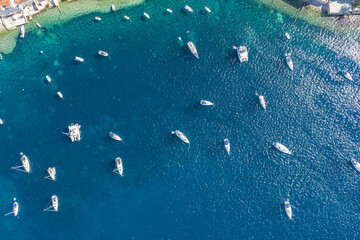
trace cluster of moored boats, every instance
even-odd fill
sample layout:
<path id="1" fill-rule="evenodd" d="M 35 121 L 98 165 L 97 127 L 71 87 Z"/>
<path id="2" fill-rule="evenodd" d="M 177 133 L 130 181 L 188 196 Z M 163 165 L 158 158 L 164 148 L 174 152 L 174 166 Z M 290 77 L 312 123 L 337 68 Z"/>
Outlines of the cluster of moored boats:
<path id="1" fill-rule="evenodd" d="M 69 137 L 72 142 L 81 141 L 81 126 L 78 124 L 72 124 L 68 126 L 68 132 L 62 133 Z M 21 152 L 20 156 L 21 165 L 19 166 L 12 167 L 12 169 L 29 173 L 31 173 L 31 168 L 29 158 Z M 246 46 L 232 46 L 233 49 L 237 51 L 238 58 L 241 63 L 248 61 L 248 51 Z M 50 202 L 44 211 L 58 211 L 59 204 L 57 195 L 53 195 Z M 123 177 L 123 165 L 121 157 L 115 157 L 115 165 L 113 172 Z M 170 132 L 175 135 L 183 142 L 190 145 L 190 141 L 184 133 L 179 130 L 174 131 Z M 278 142 L 274 142 L 273 145 L 279 151 L 286 154 L 292 154 L 292 152 L 284 145 Z M 187 45 L 190 52 L 198 59 L 200 58 L 194 42 L 188 40 Z M 44 178 L 56 181 L 56 171 L 55 167 L 50 167 L 46 170 L 48 175 Z M 288 198 L 284 203 L 285 211 L 288 217 L 292 220 L 293 212 Z M 19 211 L 19 205 L 15 197 L 12 207 L 12 211 L 4 215 L 12 215 L 17 216 Z M 290 53 L 285 53 L 285 59 L 288 67 L 292 70 L 294 69 L 294 64 Z M 223 141 L 225 151 L 229 156 L 231 151 L 230 142 L 226 137 Z M 266 103 L 264 95 L 257 94 L 261 106 L 266 112 Z M 119 141 L 124 141 L 120 136 L 113 132 L 109 132 L 108 136 L 114 140 Z M 355 169 L 360 172 L 360 163 L 354 159 L 350 160 Z M 214 106 L 213 102 L 206 100 L 201 100 L 199 105 L 206 106 Z M 353 79 L 349 72 L 345 70 L 340 71 L 344 77 L 349 80 L 353 80 Z M 25 28 L 23 25 L 20 29 L 20 38 L 25 38 Z M 105 57 L 109 57 L 109 54 L 102 50 L 98 50 L 98 55 Z M 86 61 L 81 57 L 75 56 L 74 62 L 82 63 Z M 190 6 L 185 5 L 184 10 L 189 13 L 193 13 L 194 11 Z M 150 15 L 144 11 L 143 15 L 144 19 L 150 19 Z M 59 90 L 56 94 L 63 100 L 63 95 Z M 173 10 L 167 8 L 165 13 L 172 14 Z M 124 15 L 123 17 L 125 21 L 130 20 L 130 16 Z M 50 76 L 46 75 L 46 80 L 50 83 L 52 83 Z M 205 6 L 204 8 L 206 12 L 211 13 L 211 9 Z M 111 11 L 116 11 L 115 5 L 111 5 Z M 290 40 L 290 34 L 286 32 L 285 37 Z M 100 17 L 96 16 L 95 21 L 101 21 Z M 37 23 L 38 28 L 42 29 L 41 25 Z M 0 124 L 3 124 L 3 120 L 0 119 Z"/>

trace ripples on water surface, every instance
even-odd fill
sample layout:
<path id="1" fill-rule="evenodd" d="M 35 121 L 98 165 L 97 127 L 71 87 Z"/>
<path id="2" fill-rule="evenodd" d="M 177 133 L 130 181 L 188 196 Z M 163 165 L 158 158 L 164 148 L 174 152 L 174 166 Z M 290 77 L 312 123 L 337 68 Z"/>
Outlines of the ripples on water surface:
<path id="1" fill-rule="evenodd" d="M 1 129 L 0 140 L 2 144 L 0 174 L 1 197 L 0 212 L 7 213 L 15 196 L 20 204 L 19 218 L 5 217 L 1 220 L 0 237 L 4 239 L 42 239 L 51 236 L 61 239 L 130 239 L 276 239 L 357 238 L 359 214 L 357 201 L 360 177 L 349 161 L 351 157 L 358 158 L 359 112 L 358 78 L 359 50 L 358 36 L 339 35 L 303 23 L 283 14 L 284 23 L 280 23 L 276 14 L 254 2 L 228 1 L 186 1 L 196 13 L 184 15 L 180 10 L 186 2 L 150 1 L 150 2 L 137 7 L 101 15 L 102 22 L 93 22 L 95 14 L 81 17 L 64 25 L 28 33 L 11 55 L 6 55 L 0 67 L 2 73 L 0 113 L 5 122 Z M 83 138 L 79 143 L 72 143 L 60 133 L 72 122 L 82 124 Z M 9 170 L 18 163 L 19 151 L 30 156 L 33 171 L 31 175 Z M 60 213 L 42 213 L 52 194 L 59 195 Z M 249 62 L 240 64 L 232 45 L 247 45 L 249 52 Z M 183 131 L 191 142 L 190 149 L 169 133 L 176 128 Z M 295 153 L 286 157 L 269 146 L 278 140 Z M 121 155 L 124 165 L 124 178 L 113 174 L 114 159 Z M 185 47 L 188 39 L 195 42 L 201 60 L 194 59 Z M 284 211 L 283 203 L 288 197 L 293 207 L 294 220 L 290 222 Z M 56 166 L 58 182 L 43 179 L 49 166 Z M 286 67 L 284 52 L 291 52 L 295 67 L 293 73 Z M 109 131 L 117 132 L 124 140 L 124 144 L 109 140 L 106 136 Z M 226 136 L 231 140 L 232 155 L 228 157 L 223 148 L 223 140 Z M 268 106 L 266 113 L 260 106 L 255 92 L 265 95 Z M 346 82 L 337 72 L 347 68 L 355 80 Z M 214 108 L 199 107 L 198 103 L 202 98 L 216 103 Z M 110 59 L 97 57 L 97 50 L 108 51 Z M 84 57 L 85 64 L 73 64 L 74 55 Z M 152 18 L 144 22 L 139 18 L 145 10 Z M 213 9 L 211 14 L 199 13 L 205 5 Z M 162 14 L 168 6 L 174 10 L 173 16 Z M 122 15 L 130 15 L 132 22 L 121 22 Z M 45 75 L 51 75 L 54 84 L 45 83 Z M 286 30 L 292 37 L 290 41 L 281 37 Z M 55 96 L 60 90 L 65 98 L 62 102 Z M 180 35 L 185 42 L 177 41 Z"/>

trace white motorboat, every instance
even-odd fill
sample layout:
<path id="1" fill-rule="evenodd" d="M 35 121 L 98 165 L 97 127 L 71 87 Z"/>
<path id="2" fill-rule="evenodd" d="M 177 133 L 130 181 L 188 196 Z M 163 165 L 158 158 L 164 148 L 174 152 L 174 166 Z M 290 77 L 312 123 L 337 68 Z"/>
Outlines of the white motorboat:
<path id="1" fill-rule="evenodd" d="M 118 156 L 115 160 L 115 167 L 113 171 L 114 172 L 120 175 L 121 176 L 123 176 L 123 166 L 122 159 L 119 157 Z"/>
<path id="2" fill-rule="evenodd" d="M 191 52 L 195 57 L 199 59 L 198 53 L 195 45 L 192 41 L 188 41 L 187 44 L 188 47 Z"/>
<path id="3" fill-rule="evenodd" d="M 36 26 L 41 29 L 43 27 L 39 24 L 41 23 L 36 23 Z"/>
<path id="4" fill-rule="evenodd" d="M 289 202 L 289 200 L 286 200 L 284 204 L 286 213 L 290 220 L 292 220 L 292 215 L 293 215 L 291 206 Z"/>
<path id="5" fill-rule="evenodd" d="M 148 15 L 145 11 L 144 13 L 143 13 L 146 18 L 149 19 L 150 19 L 149 13 Z"/>
<path id="6" fill-rule="evenodd" d="M 58 90 L 57 94 L 62 100 L 63 98 L 63 94 L 59 91 Z"/>
<path id="7" fill-rule="evenodd" d="M 2 54 L 0 52 L 0 60 L 4 59 L 3 58 Z"/>
<path id="8" fill-rule="evenodd" d="M 200 103 L 200 105 L 207 106 L 212 106 L 215 105 L 211 102 L 206 100 L 201 100 Z"/>
<path id="9" fill-rule="evenodd" d="M 25 36 L 25 27 L 23 26 L 21 26 L 20 31 L 20 35 L 19 35 L 21 39 L 22 37 L 22 40 Z"/>
<path id="10" fill-rule="evenodd" d="M 273 142 L 274 147 L 280 151 L 287 154 L 292 154 L 292 152 L 286 147 L 280 143 L 279 142 L 275 142 L 274 144 Z"/>
<path id="11" fill-rule="evenodd" d="M 185 5 L 184 9 L 191 13 L 193 13 L 193 10 L 190 6 L 186 5 Z"/>
<path id="12" fill-rule="evenodd" d="M 103 19 L 99 18 L 101 17 L 95 16 L 95 20 L 97 21 L 101 21 Z"/>
<path id="13" fill-rule="evenodd" d="M 290 69 L 293 70 L 293 63 L 290 52 L 289 54 L 285 54 L 287 64 Z"/>
<path id="14" fill-rule="evenodd" d="M 0 121 L 0 125 L 4 124 L 4 122 L 1 118 Z"/>
<path id="15" fill-rule="evenodd" d="M 98 54 L 105 57 L 108 57 L 109 55 L 107 52 L 100 50 L 99 49 Z"/>
<path id="16" fill-rule="evenodd" d="M 203 8 L 209 13 L 211 13 L 211 10 L 206 6 Z"/>
<path id="17" fill-rule="evenodd" d="M 111 11 L 113 12 L 117 11 L 116 10 L 114 3 L 111 7 Z"/>
<path id="18" fill-rule="evenodd" d="M 124 19 L 129 20 L 131 19 L 126 15 L 124 15 Z"/>
<path id="19" fill-rule="evenodd" d="M 288 32 L 285 33 L 286 38 L 290 40 L 290 36 Z"/>
<path id="20" fill-rule="evenodd" d="M 232 46 L 232 48 L 237 50 L 238 57 L 241 63 L 242 62 L 247 62 L 248 60 L 248 52 L 246 46 L 239 46 L 241 47 Z"/>
<path id="21" fill-rule="evenodd" d="M 168 8 L 165 10 L 169 13 L 173 13 L 173 11 L 169 8 Z"/>
<path id="22" fill-rule="evenodd" d="M 256 94 L 258 97 L 261 105 L 264 109 L 266 112 L 266 104 L 265 99 L 263 95 L 260 95 L 256 93 Z"/>
<path id="23" fill-rule="evenodd" d="M 76 56 L 75 57 L 75 61 L 82 62 L 84 62 L 84 59 L 80 57 Z"/>
<path id="24" fill-rule="evenodd" d="M 81 130 L 80 132 L 81 125 L 77 124 L 72 124 L 68 126 L 69 133 L 68 131 L 68 133 L 62 133 L 68 136 L 71 140 L 72 142 L 76 141 L 80 141 L 81 139 Z"/>
<path id="25" fill-rule="evenodd" d="M 345 70 L 342 70 L 342 73 L 345 78 L 351 81 L 353 81 L 353 79 L 349 72 Z"/>
<path id="26" fill-rule="evenodd" d="M 353 166 L 354 166 L 356 170 L 360 172 L 360 164 L 357 160 L 353 159 L 351 159 L 351 162 Z"/>
<path id="27" fill-rule="evenodd" d="M 123 141 L 123 139 L 118 135 L 113 132 L 109 132 L 109 137 L 117 141 Z"/>
<path id="28" fill-rule="evenodd" d="M 190 144 L 189 140 L 188 139 L 181 131 L 177 130 L 173 131 L 172 130 L 172 134 L 176 134 L 177 137 L 182 141 L 188 144 Z"/>
<path id="29" fill-rule="evenodd" d="M 46 79 L 50 84 L 52 81 L 49 75 L 46 75 Z"/>
<path id="30" fill-rule="evenodd" d="M 58 210 L 59 202 L 58 204 L 58 199 L 57 195 L 53 195 L 51 198 L 51 206 L 48 207 L 43 210 L 44 211 L 53 211 L 57 212 Z"/>
<path id="31" fill-rule="evenodd" d="M 230 154 L 230 143 L 228 139 L 226 139 L 228 138 L 224 139 L 224 145 L 225 149 L 229 156 Z"/>
<path id="32" fill-rule="evenodd" d="M 55 167 L 49 167 L 47 170 L 48 174 L 49 175 L 44 178 L 50 179 L 56 181 L 56 171 Z"/>

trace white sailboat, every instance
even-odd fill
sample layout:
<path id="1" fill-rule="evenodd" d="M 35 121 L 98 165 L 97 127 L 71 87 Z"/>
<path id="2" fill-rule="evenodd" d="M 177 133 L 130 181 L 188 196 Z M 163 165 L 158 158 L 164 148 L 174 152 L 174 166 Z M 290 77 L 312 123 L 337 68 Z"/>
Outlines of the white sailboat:
<path id="1" fill-rule="evenodd" d="M 211 13 L 210 7 L 209 9 L 206 5 L 204 8 L 208 13 Z"/>
<path id="2" fill-rule="evenodd" d="M 56 171 L 55 167 L 50 167 L 47 169 L 48 175 L 44 178 L 56 181 Z"/>
<path id="3" fill-rule="evenodd" d="M 199 59 L 198 53 L 195 45 L 192 41 L 188 41 L 187 44 L 188 47 L 191 52 L 195 57 Z"/>
<path id="4" fill-rule="evenodd" d="M 11 215 L 12 214 L 16 217 L 18 215 L 19 209 L 19 205 L 16 201 L 16 198 L 14 198 L 14 202 L 15 201 L 12 205 L 12 211 L 4 215 L 5 216 Z"/>
<path id="5" fill-rule="evenodd" d="M 182 141 L 188 144 L 190 144 L 189 140 L 188 139 L 181 131 L 177 130 L 171 132 L 172 134 L 176 134 L 176 136 Z"/>
<path id="6" fill-rule="evenodd" d="M 173 13 L 173 11 L 169 8 L 168 8 L 165 10 L 169 13 Z"/>
<path id="7" fill-rule="evenodd" d="M 51 198 L 51 205 L 43 210 L 44 211 L 53 211 L 57 212 L 58 211 L 58 207 L 59 203 L 58 204 L 58 199 L 57 195 L 53 195 Z"/>
<path id="8" fill-rule="evenodd" d="M 290 220 L 292 220 L 292 215 L 293 215 L 291 206 L 289 202 L 289 198 L 284 204 L 286 213 Z"/>
<path id="9" fill-rule="evenodd" d="M 200 103 L 200 105 L 207 106 L 212 106 L 215 105 L 211 102 L 206 100 L 201 100 Z"/>
<path id="10" fill-rule="evenodd" d="M 101 17 L 95 16 L 95 20 L 97 21 L 101 21 L 103 19 L 99 18 Z"/>
<path id="11" fill-rule="evenodd" d="M 30 162 L 27 156 L 25 155 L 21 152 L 20 154 L 21 156 L 20 160 L 21 160 L 22 165 L 13 167 L 10 168 L 12 169 L 24 172 L 30 173 L 31 171 Z M 22 168 L 24 169 L 21 169 Z"/>
<path id="12" fill-rule="evenodd" d="M 230 154 L 230 143 L 228 139 L 226 139 L 228 138 L 224 139 L 224 146 L 226 151 L 229 156 Z"/>
<path id="13" fill-rule="evenodd" d="M 81 130 L 80 132 L 81 125 L 77 124 L 72 124 L 68 126 L 69 133 L 68 131 L 68 133 L 64 133 L 63 131 L 63 135 L 64 134 L 70 138 L 72 142 L 76 141 L 80 141 L 81 139 Z"/>
<path id="14" fill-rule="evenodd" d="M 260 95 L 256 93 L 256 94 L 258 97 L 261 105 L 264 109 L 266 112 L 266 104 L 265 99 L 263 95 Z"/>
<path id="15" fill-rule="evenodd" d="M 21 26 L 20 31 L 20 35 L 19 35 L 21 39 L 22 37 L 22 40 L 25 36 L 25 27 L 23 26 Z"/>
<path id="16" fill-rule="evenodd" d="M 118 175 L 123 176 L 123 166 L 122 159 L 119 157 L 118 156 L 115 160 L 115 167 L 113 171 L 114 172 L 117 174 L 120 174 Z"/>
<path id="17" fill-rule="evenodd" d="M 279 142 L 275 142 L 274 144 L 273 142 L 274 147 L 280 151 L 287 154 L 292 154 L 292 152 L 286 147 L 280 143 Z"/>

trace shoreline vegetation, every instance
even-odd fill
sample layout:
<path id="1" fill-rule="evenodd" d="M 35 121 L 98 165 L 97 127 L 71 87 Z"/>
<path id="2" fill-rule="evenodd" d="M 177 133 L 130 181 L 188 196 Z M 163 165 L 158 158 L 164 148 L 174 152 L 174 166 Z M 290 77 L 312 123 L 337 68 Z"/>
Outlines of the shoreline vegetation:
<path id="1" fill-rule="evenodd" d="M 123 8 L 135 6 L 140 4 L 144 2 L 144 0 L 103 0 L 99 1 L 91 0 L 71 0 L 69 1 L 64 1 L 60 2 L 61 14 L 57 7 L 46 8 L 40 12 L 28 18 L 28 22 L 25 26 L 26 32 L 30 31 L 36 27 L 36 23 L 40 23 L 42 27 L 49 28 L 56 24 L 61 24 L 66 22 L 77 17 L 95 12 L 105 13 L 111 11 L 111 7 L 114 3 L 116 11 Z M 0 30 L 0 40 L 2 44 L 0 44 L 0 52 L 7 54 L 11 53 L 14 49 L 18 40 L 20 30 L 20 26 L 13 30 L 6 30 L 3 26 Z"/>
<path id="2" fill-rule="evenodd" d="M 296 20 L 299 19 L 308 23 L 331 31 L 337 33 L 341 33 L 350 36 L 356 32 L 360 26 L 360 15 L 327 16 L 325 6 L 317 6 L 309 4 L 307 0 L 255 0 L 261 5 L 265 5 L 271 9 L 271 13 L 275 13 L 273 12 L 276 11 L 280 13 L 289 15 L 295 18 Z M 281 22 L 281 16 L 277 16 L 279 22 Z"/>

